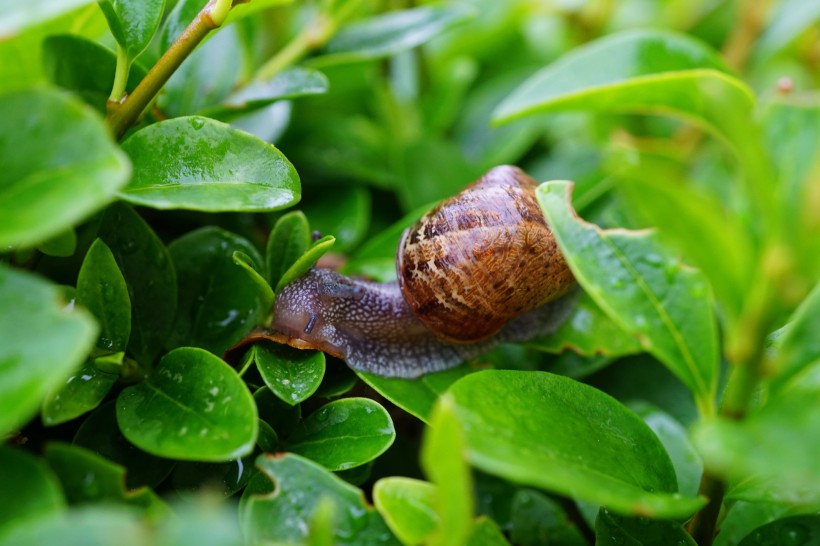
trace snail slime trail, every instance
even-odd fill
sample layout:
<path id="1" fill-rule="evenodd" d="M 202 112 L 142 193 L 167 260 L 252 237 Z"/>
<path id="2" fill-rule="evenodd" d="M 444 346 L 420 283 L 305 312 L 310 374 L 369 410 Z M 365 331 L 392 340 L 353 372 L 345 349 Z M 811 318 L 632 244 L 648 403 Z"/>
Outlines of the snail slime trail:
<path id="1" fill-rule="evenodd" d="M 353 369 L 390 377 L 414 378 L 427 373 L 447 369 L 487 351 L 501 341 L 521 342 L 554 330 L 567 318 L 572 306 L 574 280 L 535 198 L 536 181 L 514 166 L 496 167 L 455 196 L 445 200 L 405 231 L 397 252 L 397 282 L 381 283 L 349 278 L 329 269 L 314 269 L 282 289 L 275 302 L 273 331 L 261 336 L 299 348 L 318 349 L 344 359 Z"/>

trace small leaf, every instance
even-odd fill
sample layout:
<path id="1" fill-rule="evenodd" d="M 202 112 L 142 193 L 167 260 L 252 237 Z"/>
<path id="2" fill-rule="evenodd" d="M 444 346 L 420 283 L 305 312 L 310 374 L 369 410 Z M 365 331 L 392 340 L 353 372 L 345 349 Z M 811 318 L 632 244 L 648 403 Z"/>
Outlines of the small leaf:
<path id="1" fill-rule="evenodd" d="M 801 304 L 790 319 L 785 332 L 780 339 L 780 346 L 777 359 L 777 372 L 771 381 L 771 387 L 776 391 L 781 389 L 790 379 L 810 365 L 820 361 L 820 336 L 817 335 L 820 330 L 820 283 L 818 283 L 807 298 Z"/>
<path id="2" fill-rule="evenodd" d="M 776 546 L 780 544 L 808 545 L 820 539 L 820 516 L 814 515 L 802 515 L 784 518 L 759 527 L 753 531 L 739 542 L 737 546 Z"/>
<path id="3" fill-rule="evenodd" d="M 472 529 L 472 532 L 466 544 L 468 546 L 510 546 L 504 535 L 494 521 L 485 516 L 481 516 L 476 519 Z"/>
<path id="4" fill-rule="evenodd" d="M 42 420 L 45 426 L 53 426 L 68 421 L 84 414 L 96 408 L 103 400 L 118 379 L 118 375 L 101 371 L 91 362 L 87 362 L 82 368 L 67 378 L 65 382 L 47 396 L 43 403 L 42 412 Z"/>
<path id="5" fill-rule="evenodd" d="M 638 337 L 645 349 L 662 361 L 694 394 L 700 410 L 705 414 L 711 413 L 717 385 L 718 356 L 717 351 L 717 335 L 711 295 L 708 285 L 700 272 L 687 268 L 658 243 L 656 235 L 649 232 L 604 231 L 577 218 L 569 203 L 571 184 L 567 182 L 551 182 L 539 186 L 537 197 L 563 253 L 578 282 L 599 306 L 626 331 Z"/>
<path id="6" fill-rule="evenodd" d="M 387 57 L 420 45 L 426 42 L 450 28 L 469 19 L 473 14 L 472 10 L 459 6 L 426 6 L 379 15 L 346 25 L 330 40 L 326 47 L 326 54 L 310 61 L 315 65 L 340 64 Z"/>
<path id="7" fill-rule="evenodd" d="M 123 433 L 128 440 L 149 453 L 170 458 L 216 462 L 229 460 L 251 452 L 257 437 L 257 412 L 251 396 L 244 383 L 234 370 L 217 357 L 201 349 L 179 348 L 165 355 L 157 367 L 145 381 L 122 391 L 117 400 L 117 420 Z"/>
<path id="8" fill-rule="evenodd" d="M 266 253 L 266 259 L 268 274 L 268 279 L 271 286 L 277 286 L 284 273 L 295 263 L 297 259 L 305 253 L 311 244 L 311 233 L 306 217 L 301 211 L 292 211 L 279 218 L 270 233 L 267 244 Z"/>
<path id="9" fill-rule="evenodd" d="M 259 311 L 257 319 L 257 325 L 262 326 L 266 326 L 270 324 L 270 318 L 275 300 L 275 294 L 265 278 L 258 270 L 260 265 L 255 264 L 253 259 L 247 254 L 241 251 L 234 251 L 231 256 L 233 262 L 243 270 L 256 288 L 256 292 L 259 303 Z"/>
<path id="10" fill-rule="evenodd" d="M 455 381 L 476 370 L 468 365 L 463 365 L 448 370 L 424 375 L 416 379 L 411 380 L 400 378 L 389 378 L 363 372 L 355 372 L 361 379 L 389 401 L 423 421 L 428 422 L 434 405 L 440 395 L 446 391 Z"/>
<path id="11" fill-rule="evenodd" d="M 512 528 L 510 535 L 512 542 L 519 546 L 537 546 L 546 542 L 550 542 L 564 546 L 582 546 L 586 544 L 574 523 L 570 521 L 559 503 L 547 496 L 534 490 L 522 489 L 515 493 L 511 505 Z"/>
<path id="12" fill-rule="evenodd" d="M 373 491 L 373 498 L 375 507 L 383 518 L 390 529 L 402 543 L 407 546 L 425 543 L 425 539 L 438 527 L 439 519 L 433 506 L 435 498 L 435 486 L 427 482 L 405 477 L 390 477 L 381 479 L 374 484 Z"/>
<path id="13" fill-rule="evenodd" d="M 0 35 L 5 39 L 10 38 L 28 28 L 57 17 L 62 14 L 90 3 L 94 0 L 30 0 L 26 2 L 6 2 L 3 6 L 3 16 L 0 20 Z"/>
<path id="14" fill-rule="evenodd" d="M 377 513 L 365 503 L 363 493 L 313 462 L 293 454 L 278 455 L 264 454 L 257 459 L 257 466 L 264 475 L 254 479 L 244 493 L 240 507 L 240 519 L 245 539 L 248 543 L 255 544 L 265 542 L 302 543 L 308 535 L 308 530 L 319 503 L 326 499 L 333 503 L 335 519 L 334 545 L 399 545 Z"/>
<path id="15" fill-rule="evenodd" d="M 129 59 L 133 60 L 147 47 L 157 30 L 164 10 L 165 0 L 99 0 L 99 5 L 107 20 L 112 33 L 117 42 L 127 54 Z"/>
<path id="16" fill-rule="evenodd" d="M 456 415 L 453 400 L 446 396 L 439 400 L 433 411 L 429 427 L 425 431 L 421 452 L 421 465 L 426 475 L 435 486 L 434 505 L 439 522 L 439 526 L 427 544 L 435 545 L 464 544 L 471 533 L 473 510 L 473 488 L 472 479 L 466 456 L 467 448 L 461 426 Z"/>
<path id="17" fill-rule="evenodd" d="M 3 166 L 0 176 L 0 248 L 33 246 L 61 233 L 113 200 L 116 191 L 126 183 L 130 171 L 127 159 L 116 146 L 101 118 L 72 96 L 49 89 L 37 88 L 0 95 L 0 161 Z"/>
<path id="18" fill-rule="evenodd" d="M 141 509 L 148 519 L 159 520 L 169 515 L 169 508 L 154 492 L 147 488 L 142 488 L 132 491 L 125 490 L 125 469 L 81 447 L 58 443 L 51 443 L 46 447 L 45 456 L 49 465 L 59 477 L 68 501 L 73 504 L 102 502 L 121 503 Z"/>
<path id="19" fill-rule="evenodd" d="M 336 239 L 336 252 L 346 252 L 358 245 L 365 236 L 369 227 L 372 207 L 371 195 L 367 188 L 361 187 L 353 187 L 340 191 L 324 192 L 314 196 L 309 203 L 304 204 L 303 209 L 307 217 L 311 219 L 310 225 L 316 231 L 333 235 Z"/>
<path id="20" fill-rule="evenodd" d="M 601 545 L 648 546 L 659 544 L 674 544 L 678 546 L 696 546 L 695 540 L 677 523 L 659 520 L 649 520 L 642 518 L 629 518 L 614 514 L 605 509 L 601 509 L 596 520 L 595 529 L 596 543 Z"/>
<path id="21" fill-rule="evenodd" d="M 100 336 L 96 347 L 112 352 L 121 352 L 126 350 L 131 330 L 131 305 L 126 283 L 111 251 L 102 240 L 96 239 L 87 252 L 80 271 L 77 283 L 76 303 L 85 307 L 94 315 L 100 325 Z"/>
<path id="22" fill-rule="evenodd" d="M 144 366 L 149 366 L 160 351 L 170 333 L 177 307 L 177 283 L 174 264 L 166 247 L 143 219 L 130 207 L 119 202 L 108 208 L 99 224 L 98 235 L 111 250 L 126 281 L 131 303 L 131 333 L 127 350 Z"/>
<path id="23" fill-rule="evenodd" d="M 178 290 L 179 300 L 174 326 L 168 341 L 167 347 L 191 346 L 203 348 L 215 354 L 221 354 L 236 343 L 255 325 L 260 314 L 268 314 L 271 308 L 263 309 L 257 285 L 233 260 L 234 252 L 239 251 L 248 256 L 258 268 L 263 261 L 255 247 L 245 239 L 234 234 L 213 226 L 207 226 L 188 233 L 171 243 L 168 248 L 180 281 Z"/>
<path id="24" fill-rule="evenodd" d="M 395 432 L 391 418 L 385 409 L 375 401 L 364 398 L 345 398 L 327 404 L 303 420 L 296 428 L 287 441 L 287 450 L 308 458 L 331 470 L 343 470 L 362 465 L 376 458 L 389 448 L 395 438 Z"/>
<path id="25" fill-rule="evenodd" d="M 38 245 L 37 249 L 45 255 L 56 257 L 69 257 L 73 255 L 76 249 L 77 243 L 77 237 L 74 229 L 69 229 Z"/>
<path id="26" fill-rule="evenodd" d="M 39 460 L 21 450 L 5 446 L 0 446 L 0 481 L 3 485 L 4 494 L 0 496 L 0 529 L 7 529 L 18 521 L 41 515 L 60 513 L 66 504 L 56 476 Z"/>
<path id="27" fill-rule="evenodd" d="M 97 327 L 92 317 L 82 309 L 68 311 L 61 300 L 58 288 L 34 276 L 0 265 L 0 309 L 11 310 L 0 314 L 0 370 L 0 435 L 4 435 L 22 425 L 35 414 L 46 394 L 60 384 L 84 359 L 91 349 L 97 336 Z"/>
<path id="28" fill-rule="evenodd" d="M 133 510 L 120 506 L 90 506 L 74 508 L 66 512 L 29 519 L 3 533 L 0 537 L 0 546 L 16 546 L 34 544 L 59 544 L 63 546 L 109 546 L 114 543 L 120 546 L 144 546 L 148 544 L 154 544 L 152 531 L 142 524 Z"/>
<path id="29" fill-rule="evenodd" d="M 335 242 L 335 238 L 328 235 L 316 241 L 287 269 L 279 280 L 275 288 L 275 292 L 279 292 L 283 287 L 306 274 L 309 269 L 314 266 L 321 256 L 328 252 Z"/>
<path id="30" fill-rule="evenodd" d="M 301 197 L 299 179 L 293 167 L 279 150 L 253 136 L 216 121 L 196 116 L 168 120 L 151 125 L 135 133 L 123 143 L 123 150 L 129 154 L 134 164 L 134 174 L 130 183 L 120 196 L 129 202 L 160 209 L 175 209 L 179 208 L 212 212 L 232 211 L 257 212 L 277 210 L 295 204 Z"/>
<path id="31" fill-rule="evenodd" d="M 518 482 L 540 487 L 549 491 L 605 506 L 618 513 L 661 518 L 688 517 L 704 504 L 704 499 L 685 498 L 675 493 L 677 486 L 673 467 L 663 447 L 651 430 L 633 413 L 604 393 L 568 378 L 545 373 L 492 370 L 469 375 L 456 382 L 450 389 L 458 418 L 463 427 L 469 461 L 480 470 Z"/>
<path id="32" fill-rule="evenodd" d="M 256 366 L 265 383 L 281 400 L 290 405 L 295 405 L 309 398 L 318 388 L 324 376 L 325 368 L 325 354 L 319 351 L 298 350 L 282 345 L 268 346 L 256 345 L 253 349 Z"/>

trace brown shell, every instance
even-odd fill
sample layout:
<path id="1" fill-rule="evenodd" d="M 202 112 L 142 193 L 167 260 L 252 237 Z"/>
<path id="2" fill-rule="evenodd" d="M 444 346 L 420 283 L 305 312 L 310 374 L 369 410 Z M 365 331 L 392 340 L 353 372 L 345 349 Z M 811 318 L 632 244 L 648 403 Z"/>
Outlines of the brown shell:
<path id="1" fill-rule="evenodd" d="M 398 278 L 404 297 L 419 319 L 440 338 L 454 343 L 470 343 L 492 336 L 516 315 L 534 309 L 563 294 L 572 286 L 574 280 L 535 198 L 536 181 L 516 167 L 502 166 L 493 169 L 453 198 L 445 200 L 404 233 L 397 256 Z"/>

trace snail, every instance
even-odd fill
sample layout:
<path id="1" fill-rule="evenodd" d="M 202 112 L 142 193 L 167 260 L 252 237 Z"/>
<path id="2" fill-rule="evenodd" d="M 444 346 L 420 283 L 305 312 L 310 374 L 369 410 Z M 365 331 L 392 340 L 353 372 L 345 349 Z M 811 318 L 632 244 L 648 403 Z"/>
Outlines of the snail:
<path id="1" fill-rule="evenodd" d="M 443 201 L 403 233 L 397 254 L 398 281 L 385 283 L 349 278 L 333 270 L 316 268 L 284 287 L 276 297 L 272 331 L 262 337 L 303 349 L 318 349 L 345 360 L 352 369 L 390 377 L 414 378 L 423 374 L 446 369 L 484 353 L 501 341 L 524 341 L 558 328 L 571 310 L 574 280 L 535 198 L 536 181 L 514 166 L 500 166 L 492 169 L 453 198 Z"/>

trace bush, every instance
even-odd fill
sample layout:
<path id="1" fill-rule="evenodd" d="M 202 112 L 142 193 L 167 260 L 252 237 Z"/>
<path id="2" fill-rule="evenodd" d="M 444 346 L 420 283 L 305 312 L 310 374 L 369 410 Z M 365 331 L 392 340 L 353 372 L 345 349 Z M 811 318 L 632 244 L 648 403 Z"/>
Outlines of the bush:
<path id="1" fill-rule="evenodd" d="M 820 221 L 820 107 L 816 2 L 490 2 L 397 3 L 369 1 L 197 0 L 32 1 L 5 6 L 0 21 L 0 373 L 0 544 L 521 544 L 809 544 L 820 540 Z M 407 380 L 354 371 L 333 355 L 269 343 L 275 295 L 321 260 L 347 274 L 390 282 L 400 233 L 432 206 L 498 164 L 517 164 L 539 181 L 537 200 L 581 289 L 567 320 L 555 331 L 520 344 L 506 344 L 449 370 Z"/>

